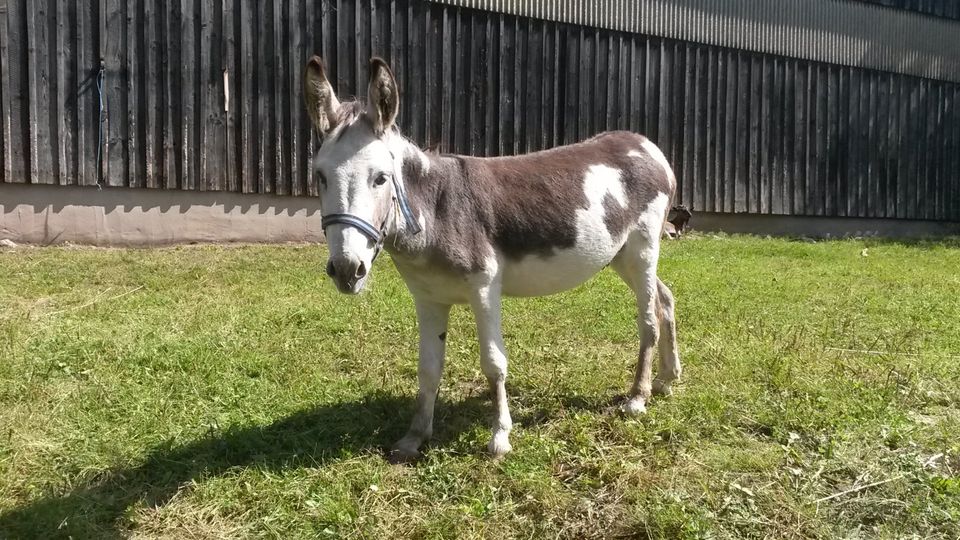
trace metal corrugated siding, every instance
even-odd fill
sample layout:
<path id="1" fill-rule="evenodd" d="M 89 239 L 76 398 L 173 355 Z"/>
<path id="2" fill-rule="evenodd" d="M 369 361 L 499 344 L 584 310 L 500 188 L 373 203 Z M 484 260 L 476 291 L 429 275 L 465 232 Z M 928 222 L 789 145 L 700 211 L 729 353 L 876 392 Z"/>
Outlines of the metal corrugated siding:
<path id="1" fill-rule="evenodd" d="M 956 0 L 857 0 L 857 1 L 879 5 L 892 8 L 913 11 L 923 14 L 960 20 L 960 1 Z"/>
<path id="2" fill-rule="evenodd" d="M 788 2 L 765 0 L 544 0 L 533 2 L 510 0 L 429 0 L 438 3 L 554 21 L 643 34 L 842 65 L 866 68 L 950 81 L 960 82 L 960 21 L 926 16 L 916 12 L 890 9 L 876 4 L 843 0 L 810 0 Z"/>

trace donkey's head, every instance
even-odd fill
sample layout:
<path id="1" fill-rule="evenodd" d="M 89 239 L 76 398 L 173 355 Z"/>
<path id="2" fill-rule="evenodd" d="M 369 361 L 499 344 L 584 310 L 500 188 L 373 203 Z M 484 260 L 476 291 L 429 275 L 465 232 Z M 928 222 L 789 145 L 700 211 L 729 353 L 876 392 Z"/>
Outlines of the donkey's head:
<path id="1" fill-rule="evenodd" d="M 313 57 L 307 64 L 304 78 L 305 104 L 312 123 L 322 143 L 313 157 L 312 166 L 320 180 L 320 195 L 324 229 L 329 249 L 329 259 L 326 270 L 341 292 L 354 294 L 362 290 L 374 260 L 382 247 L 384 237 L 393 232 L 399 219 L 405 219 L 408 227 L 417 227 L 408 207 L 400 173 L 401 157 L 393 151 L 399 137 L 392 129 L 400 106 L 396 82 L 387 64 L 377 57 L 370 61 L 370 79 L 366 104 L 356 101 L 340 103 L 327 79 L 321 58 Z"/>

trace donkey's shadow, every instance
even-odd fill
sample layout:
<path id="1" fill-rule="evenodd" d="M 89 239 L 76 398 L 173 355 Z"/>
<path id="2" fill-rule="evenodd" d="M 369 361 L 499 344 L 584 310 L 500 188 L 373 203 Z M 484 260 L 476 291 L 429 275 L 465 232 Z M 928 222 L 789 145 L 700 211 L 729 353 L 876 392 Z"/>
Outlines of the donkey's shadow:
<path id="1" fill-rule="evenodd" d="M 0 538 L 123 538 L 131 532 L 122 516 L 129 507 L 141 499 L 151 506 L 163 506 L 185 485 L 192 480 L 221 474 L 232 468 L 253 466 L 276 471 L 305 466 L 322 466 L 362 452 L 380 452 L 403 434 L 414 408 L 414 399 L 382 394 L 370 396 L 358 401 L 337 403 L 300 411 L 268 425 L 226 430 L 180 446 L 164 445 L 154 448 L 141 466 L 106 470 L 64 494 L 45 496 L 0 515 Z M 457 402 L 438 404 L 436 445 L 454 439 L 459 433 L 487 421 L 489 405 L 486 398 L 474 396 Z"/>

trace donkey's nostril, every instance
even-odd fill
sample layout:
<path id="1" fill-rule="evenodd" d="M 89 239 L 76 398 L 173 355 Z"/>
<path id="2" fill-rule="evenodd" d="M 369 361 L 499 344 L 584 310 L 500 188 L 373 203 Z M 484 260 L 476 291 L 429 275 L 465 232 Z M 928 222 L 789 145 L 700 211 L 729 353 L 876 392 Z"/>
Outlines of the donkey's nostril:
<path id="1" fill-rule="evenodd" d="M 356 278 L 360 279 L 364 277 L 366 277 L 365 276 L 367 272 L 365 264 L 361 261 L 358 267 L 355 274 Z"/>
<path id="2" fill-rule="evenodd" d="M 331 278 L 335 277 L 336 273 L 334 265 L 332 261 L 328 261 L 328 263 L 326 267 L 326 274 Z"/>

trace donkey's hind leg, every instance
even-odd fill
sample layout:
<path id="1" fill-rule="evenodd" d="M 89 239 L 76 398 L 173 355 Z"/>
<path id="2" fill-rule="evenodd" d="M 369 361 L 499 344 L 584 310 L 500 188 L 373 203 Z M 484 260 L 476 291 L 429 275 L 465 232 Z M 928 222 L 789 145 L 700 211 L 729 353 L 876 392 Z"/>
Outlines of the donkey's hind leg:
<path id="1" fill-rule="evenodd" d="M 638 327 L 640 338 L 640 347 L 634 382 L 623 410 L 627 415 L 636 415 L 644 412 L 652 392 L 652 363 L 654 347 L 659 337 L 659 319 L 657 311 L 657 296 L 658 280 L 656 276 L 657 263 L 659 254 L 659 234 L 650 234 L 646 229 L 632 231 L 625 245 L 611 264 L 614 269 L 634 292 L 638 308 Z"/>
<path id="2" fill-rule="evenodd" d="M 659 365 L 656 377 L 653 382 L 652 390 L 654 394 L 666 396 L 672 394 L 671 383 L 680 377 L 682 370 L 676 342 L 675 311 L 674 298 L 669 288 L 658 278 L 657 283 L 658 294 L 657 299 L 657 305 L 660 331 L 659 348 Z"/>

